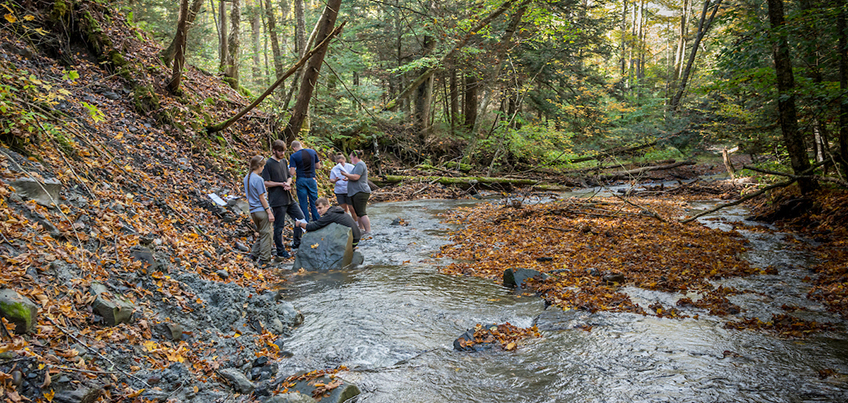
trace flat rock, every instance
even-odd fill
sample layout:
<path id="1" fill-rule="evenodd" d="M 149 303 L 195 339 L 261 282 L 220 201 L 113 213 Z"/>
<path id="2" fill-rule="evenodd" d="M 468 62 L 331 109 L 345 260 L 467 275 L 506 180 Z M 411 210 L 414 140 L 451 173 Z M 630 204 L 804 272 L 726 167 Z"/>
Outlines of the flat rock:
<path id="1" fill-rule="evenodd" d="M 141 261 L 144 267 L 150 272 L 156 271 L 160 269 L 160 264 L 156 259 L 154 254 L 152 250 L 146 247 L 141 246 L 137 246 L 131 249 L 130 255 L 133 259 L 137 261 Z"/>
<path id="2" fill-rule="evenodd" d="M 320 384 L 329 385 L 335 382 L 341 382 L 339 386 L 327 391 L 319 397 L 320 402 L 325 403 L 342 403 L 360 394 L 360 391 L 356 385 L 350 384 L 345 382 L 339 378 L 332 379 L 327 376 L 323 376 L 309 381 L 298 381 L 294 387 L 290 389 L 304 396 L 311 397 L 316 389 L 315 385 Z"/>
<path id="3" fill-rule="evenodd" d="M 331 270 L 338 270 L 349 266 L 353 262 L 352 231 L 349 227 L 335 223 L 331 223 L 324 228 L 304 234 L 301 239 L 301 244 L 294 262 L 293 270 L 298 270 L 302 268 L 308 271 Z"/>
<path id="4" fill-rule="evenodd" d="M 294 392 L 296 393 L 285 393 L 274 396 L 265 401 L 265 403 L 315 403 L 315 399 L 310 396 Z"/>
<path id="5" fill-rule="evenodd" d="M 539 276 L 543 280 L 548 278 L 548 275 L 535 270 L 520 268 L 512 268 L 504 271 L 503 276 L 503 286 L 515 289 L 515 293 L 523 293 L 528 291 L 533 292 L 531 290 L 526 289 L 526 280 Z"/>
<path id="6" fill-rule="evenodd" d="M 474 334 L 476 330 L 473 328 L 468 330 L 457 338 L 453 343 L 454 349 L 458 351 L 471 352 L 477 352 L 490 349 L 496 345 L 497 341 L 486 343 L 475 343 L 469 346 L 463 344 L 466 342 L 475 340 Z M 497 324 L 487 324 L 482 327 L 488 329 L 497 328 Z"/>
<path id="7" fill-rule="evenodd" d="M 61 189 L 61 182 L 55 179 L 49 178 L 41 182 L 28 178 L 21 178 L 11 183 L 18 195 L 31 199 L 44 206 L 50 206 L 55 202 L 57 205 L 59 201 L 59 193 Z"/>
<path id="8" fill-rule="evenodd" d="M 221 376 L 228 381 L 235 391 L 244 394 L 252 393 L 255 387 L 251 381 L 239 370 L 235 368 L 228 368 L 217 371 Z"/>
<path id="9" fill-rule="evenodd" d="M 0 289 L 0 315 L 15 325 L 15 333 L 22 334 L 29 332 L 36 323 L 37 306 L 27 298 L 10 289 Z"/>
<path id="10" fill-rule="evenodd" d="M 98 283 L 92 283 L 91 288 L 91 294 L 96 296 L 92 306 L 94 312 L 103 317 L 105 324 L 109 326 L 115 326 L 122 323 L 127 323 L 131 321 L 134 310 L 134 306 L 131 301 L 122 296 L 113 294 L 104 286 Z"/>

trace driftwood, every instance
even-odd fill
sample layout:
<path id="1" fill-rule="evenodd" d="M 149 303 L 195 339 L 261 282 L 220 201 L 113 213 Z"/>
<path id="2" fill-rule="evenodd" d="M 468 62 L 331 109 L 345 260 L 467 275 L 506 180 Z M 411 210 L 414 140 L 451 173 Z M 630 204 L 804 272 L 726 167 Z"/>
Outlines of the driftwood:
<path id="1" fill-rule="evenodd" d="M 762 173 L 778 176 L 782 176 L 790 178 L 799 179 L 812 179 L 820 181 L 834 183 L 840 185 L 844 187 L 848 187 L 848 183 L 844 180 L 837 178 L 820 176 L 810 175 L 797 175 L 781 172 L 773 171 L 755 167 L 744 165 L 743 168 L 749 170 Z"/>
<path id="2" fill-rule="evenodd" d="M 657 145 L 659 141 L 655 141 L 641 145 L 627 148 L 621 147 L 616 147 L 599 153 L 594 155 L 575 158 L 576 159 L 569 160 L 570 163 L 576 163 L 600 159 L 609 156 L 619 154 L 624 154 L 650 147 Z"/>
<path id="3" fill-rule="evenodd" d="M 625 179 L 635 175 L 639 175 L 651 171 L 672 169 L 680 166 L 693 165 L 696 163 L 688 160 L 665 165 L 651 166 L 616 172 L 604 175 L 601 175 L 600 179 L 605 180 Z"/>

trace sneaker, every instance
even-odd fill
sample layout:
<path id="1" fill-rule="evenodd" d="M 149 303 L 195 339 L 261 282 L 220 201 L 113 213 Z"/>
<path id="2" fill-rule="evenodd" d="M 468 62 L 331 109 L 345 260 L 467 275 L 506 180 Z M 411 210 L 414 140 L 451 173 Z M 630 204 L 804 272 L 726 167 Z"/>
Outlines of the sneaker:
<path id="1" fill-rule="evenodd" d="M 300 245 L 300 243 L 296 243 L 298 244 L 292 244 L 291 247 L 293 249 L 298 249 Z"/>
<path id="2" fill-rule="evenodd" d="M 277 263 L 285 261 L 285 260 L 290 258 L 291 257 L 287 252 L 287 254 L 283 256 L 279 256 L 279 255 L 274 257 L 274 262 L 278 262 Z"/>

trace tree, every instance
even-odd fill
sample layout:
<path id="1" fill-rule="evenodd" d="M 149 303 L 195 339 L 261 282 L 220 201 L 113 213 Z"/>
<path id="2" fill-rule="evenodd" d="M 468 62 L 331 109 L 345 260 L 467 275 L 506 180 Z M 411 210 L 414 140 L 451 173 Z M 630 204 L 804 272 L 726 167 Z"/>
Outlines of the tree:
<path id="1" fill-rule="evenodd" d="M 226 72 L 229 58 L 227 19 L 225 0 L 219 0 L 219 58 L 220 61 L 219 66 L 219 71 Z"/>
<path id="2" fill-rule="evenodd" d="M 239 37 L 240 17 L 240 4 L 241 0 L 232 0 L 232 6 L 230 18 L 231 20 L 231 31 L 227 41 L 228 43 L 226 68 L 223 75 L 227 78 L 227 83 L 233 88 L 239 90 L 239 69 L 240 65 L 239 60 L 239 51 L 240 41 Z"/>
<path id="3" fill-rule="evenodd" d="M 768 11 L 770 24 L 774 38 L 773 53 L 778 93 L 778 106 L 780 123 L 785 145 L 789 154 L 791 165 L 796 175 L 805 175 L 810 167 L 810 164 L 803 138 L 798 128 L 794 89 L 794 78 L 784 22 L 783 0 L 768 0 Z M 802 194 L 807 194 L 816 188 L 814 182 L 808 178 L 800 178 L 798 182 Z"/>
<path id="4" fill-rule="evenodd" d="M 838 32 L 839 62 L 839 77 L 841 94 L 839 105 L 840 116 L 839 121 L 839 135 L 840 151 L 839 151 L 843 174 L 848 176 L 848 95 L 848 60 L 848 32 L 846 32 L 846 14 L 848 14 L 845 0 L 840 0 L 835 3 L 839 9 L 837 28 Z"/>
<path id="5" fill-rule="evenodd" d="M 283 73 L 283 63 L 277 31 L 275 12 L 273 12 L 273 0 L 264 0 L 265 9 L 268 28 L 268 33 L 271 40 L 271 45 L 273 57 L 273 63 L 275 70 L 276 78 L 279 79 Z M 283 3 L 287 3 L 284 0 Z"/>
<path id="6" fill-rule="evenodd" d="M 692 47 L 688 61 L 682 75 L 681 81 L 675 94 L 670 103 L 670 110 L 673 114 L 678 109 L 679 105 L 686 88 L 689 76 L 691 72 L 697 53 L 700 43 L 712 25 L 716 13 L 720 7 L 722 0 L 717 0 L 714 4 L 713 10 L 708 20 L 705 19 L 710 6 L 710 0 L 705 0 L 695 40 Z"/>
<path id="7" fill-rule="evenodd" d="M 179 21 L 177 31 L 169 46 L 160 53 L 160 56 L 166 66 L 170 66 L 174 59 L 177 51 L 177 47 L 181 46 L 185 47 L 185 42 L 187 38 L 187 33 L 193 25 L 196 17 L 199 12 L 204 0 L 193 0 L 183 22 L 182 3 L 181 1 L 180 23 Z M 185 25 L 182 29 L 180 28 L 181 24 Z M 185 51 L 183 48 L 183 58 L 185 55 Z"/>
<path id="8" fill-rule="evenodd" d="M 173 70 L 171 79 L 167 86 L 168 90 L 172 93 L 176 93 L 179 89 L 183 69 L 185 61 L 185 49 L 187 33 L 187 22 L 189 11 L 188 0 L 181 0 L 180 15 L 174 42 L 176 42 L 175 47 L 175 54 L 173 62 Z"/>
<path id="9" fill-rule="evenodd" d="M 309 103 L 317 81 L 326 51 L 326 47 L 320 49 L 311 57 L 306 65 L 299 91 L 291 117 L 284 131 L 284 135 L 287 143 L 290 143 L 295 140 L 299 133 L 304 120 L 307 114 Z M 333 30 L 335 23 L 341 4 L 341 0 L 329 0 L 317 25 L 317 29 L 316 41 L 322 42 L 330 35 Z"/>

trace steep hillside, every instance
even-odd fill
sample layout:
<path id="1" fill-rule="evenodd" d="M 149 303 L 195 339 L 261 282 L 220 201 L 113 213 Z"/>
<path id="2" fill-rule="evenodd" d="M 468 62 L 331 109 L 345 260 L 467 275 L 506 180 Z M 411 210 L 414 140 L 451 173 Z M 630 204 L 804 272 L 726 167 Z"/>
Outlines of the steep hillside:
<path id="1" fill-rule="evenodd" d="M 147 400 L 216 401 L 234 393 L 220 370 L 252 364 L 265 373 L 253 381 L 272 378 L 274 368 L 256 357 L 281 358 L 282 337 L 303 318 L 288 302 L 279 301 L 271 286 L 282 280 L 272 271 L 256 268 L 243 251 L 254 235 L 248 217 L 235 209 L 217 207 L 207 195 L 239 195 L 247 159 L 267 149 L 272 118 L 257 110 L 226 131 L 209 137 L 202 128 L 229 115 L 249 102 L 215 77 L 188 67 L 179 97 L 164 91 L 170 72 L 157 58 L 158 47 L 105 2 L 82 0 L 4 2 L 0 13 L 0 119 L 0 280 L 2 297 L 23 298 L 33 302 L 38 311 L 28 333 L 15 335 L 16 323 L 5 320 L 0 339 L 0 396 L 11 401 L 95 401 Z M 55 183 L 59 192 L 34 201 L 23 188 L 40 184 L 50 191 Z M 20 332 L 30 325 L 26 320 L 16 326 Z M 25 300 L 17 307 L 27 316 Z M 265 393 L 274 388 L 265 381 Z"/>

